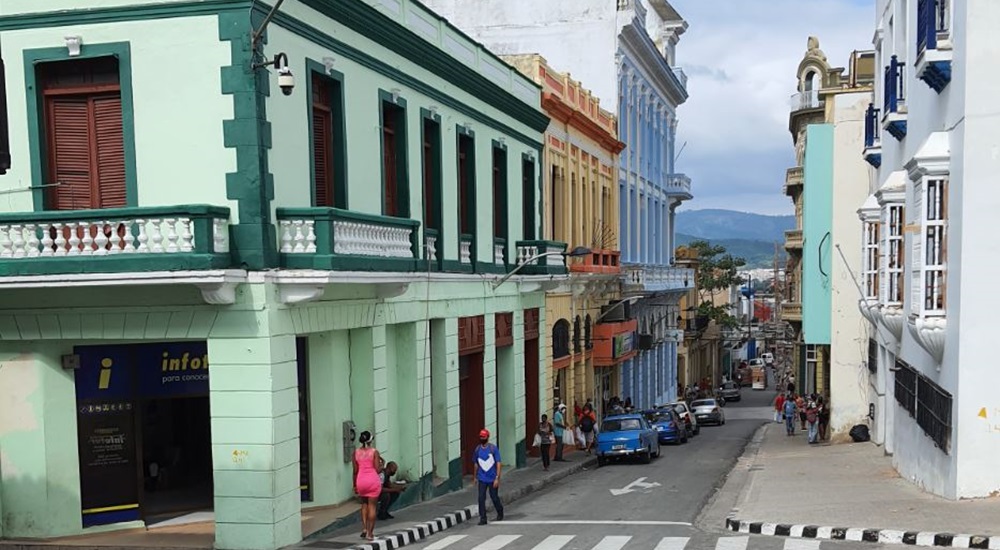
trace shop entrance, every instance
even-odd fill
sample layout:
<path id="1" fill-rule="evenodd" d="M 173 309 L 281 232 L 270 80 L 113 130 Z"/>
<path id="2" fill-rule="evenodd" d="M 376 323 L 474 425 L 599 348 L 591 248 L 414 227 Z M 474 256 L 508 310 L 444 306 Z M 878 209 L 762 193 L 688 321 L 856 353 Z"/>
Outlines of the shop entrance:
<path id="1" fill-rule="evenodd" d="M 539 309 L 529 309 L 524 311 L 524 370 L 526 429 L 525 439 L 530 456 L 539 456 L 540 450 L 532 445 L 540 420 L 539 355 L 538 325 Z"/>
<path id="2" fill-rule="evenodd" d="M 471 453 L 478 443 L 479 432 L 485 425 L 484 375 L 483 371 L 484 357 L 485 320 L 482 316 L 459 318 L 459 351 L 460 431 L 462 470 L 464 475 L 474 475 Z"/>
<path id="3" fill-rule="evenodd" d="M 156 523 L 195 511 L 210 510 L 213 504 L 213 474 L 210 424 L 207 343 L 202 341 L 112 346 L 84 346 L 74 349 L 80 363 L 75 375 L 77 404 L 82 510 L 82 519 L 84 527 L 139 520 Z"/>

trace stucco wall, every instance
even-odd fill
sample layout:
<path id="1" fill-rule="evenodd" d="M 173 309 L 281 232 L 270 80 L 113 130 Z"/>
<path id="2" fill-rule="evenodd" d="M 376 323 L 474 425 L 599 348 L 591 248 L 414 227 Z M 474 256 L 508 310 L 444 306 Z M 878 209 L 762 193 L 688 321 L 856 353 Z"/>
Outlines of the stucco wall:
<path id="1" fill-rule="evenodd" d="M 804 171 L 804 193 L 803 240 L 804 244 L 802 273 L 803 323 L 804 340 L 806 344 L 830 344 L 830 333 L 831 290 L 834 282 L 832 271 L 832 255 L 837 253 L 831 243 L 834 157 L 834 127 L 830 124 L 816 124 L 808 126 Z"/>

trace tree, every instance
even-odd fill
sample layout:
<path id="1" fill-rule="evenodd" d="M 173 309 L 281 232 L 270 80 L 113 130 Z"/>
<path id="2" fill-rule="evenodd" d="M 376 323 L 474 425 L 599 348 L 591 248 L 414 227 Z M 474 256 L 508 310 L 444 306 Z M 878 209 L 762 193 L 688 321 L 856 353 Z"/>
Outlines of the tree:
<path id="1" fill-rule="evenodd" d="M 696 251 L 699 264 L 697 278 L 700 302 L 696 308 L 696 315 L 714 320 L 719 325 L 725 327 L 733 327 L 738 326 L 739 322 L 730 312 L 730 303 L 716 305 L 714 298 L 719 291 L 728 291 L 733 285 L 741 285 L 746 281 L 738 274 L 738 270 L 746 264 L 744 258 L 731 256 L 722 245 L 713 245 L 706 241 L 700 240 L 691 242 L 688 247 Z"/>

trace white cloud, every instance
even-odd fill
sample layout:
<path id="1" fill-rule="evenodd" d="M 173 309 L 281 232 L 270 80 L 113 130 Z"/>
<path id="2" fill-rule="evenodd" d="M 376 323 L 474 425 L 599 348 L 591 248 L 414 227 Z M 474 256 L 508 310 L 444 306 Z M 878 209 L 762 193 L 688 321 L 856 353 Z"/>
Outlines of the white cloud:
<path id="1" fill-rule="evenodd" d="M 692 177 L 696 196 L 685 208 L 727 208 L 765 213 L 792 213 L 791 201 L 782 195 L 785 169 L 794 162 L 793 147 L 788 129 L 789 97 L 795 92 L 797 67 L 804 54 L 808 36 L 817 36 L 832 66 L 846 66 L 851 51 L 870 49 L 875 17 L 874 0 L 670 0 L 691 25 L 678 46 L 678 63 L 688 74 L 689 101 L 681 107 L 678 141 L 688 143 L 678 162 L 678 168 Z"/>

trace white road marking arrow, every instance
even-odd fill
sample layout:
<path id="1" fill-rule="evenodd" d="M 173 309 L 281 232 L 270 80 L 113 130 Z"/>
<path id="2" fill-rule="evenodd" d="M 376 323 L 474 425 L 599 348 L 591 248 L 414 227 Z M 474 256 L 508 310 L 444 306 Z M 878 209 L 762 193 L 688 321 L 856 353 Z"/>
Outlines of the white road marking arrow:
<path id="1" fill-rule="evenodd" d="M 661 484 L 656 482 L 646 482 L 647 477 L 642 477 L 632 482 L 621 489 L 609 489 L 613 496 L 619 496 L 624 494 L 631 493 L 637 490 L 643 490 L 661 486 Z"/>

